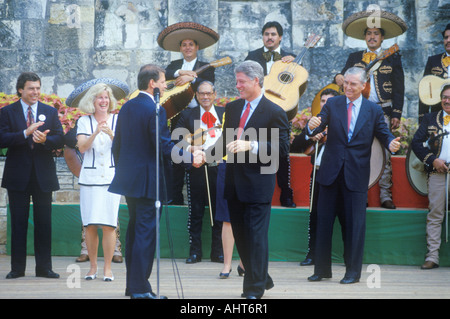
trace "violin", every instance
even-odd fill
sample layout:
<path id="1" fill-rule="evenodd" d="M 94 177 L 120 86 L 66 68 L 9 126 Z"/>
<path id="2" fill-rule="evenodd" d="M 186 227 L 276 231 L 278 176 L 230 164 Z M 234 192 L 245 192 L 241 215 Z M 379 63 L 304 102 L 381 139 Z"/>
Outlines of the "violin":
<path id="1" fill-rule="evenodd" d="M 314 154 L 315 150 L 316 144 L 318 144 L 318 146 L 323 145 L 327 140 L 327 130 L 326 130 L 322 132 L 323 136 L 318 142 L 319 143 L 314 142 L 313 144 L 306 148 L 306 149 L 304 152 L 305 155 L 310 155 Z"/>
<path id="2" fill-rule="evenodd" d="M 193 146 L 199 146 L 203 145 L 206 141 L 207 133 L 213 130 L 222 128 L 222 125 L 218 124 L 208 129 L 199 128 L 195 130 L 193 134 L 187 134 L 184 138 L 186 142 Z"/>

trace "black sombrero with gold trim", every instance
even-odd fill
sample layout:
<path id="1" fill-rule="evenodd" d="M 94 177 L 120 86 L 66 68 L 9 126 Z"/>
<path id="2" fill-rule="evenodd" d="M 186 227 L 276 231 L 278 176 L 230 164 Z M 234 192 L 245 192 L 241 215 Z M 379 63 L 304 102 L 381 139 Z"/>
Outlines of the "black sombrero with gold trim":
<path id="1" fill-rule="evenodd" d="M 367 28 L 380 28 L 384 30 L 384 39 L 389 39 L 403 34 L 407 29 L 406 23 L 400 18 L 394 14 L 386 11 L 374 10 L 376 11 L 363 11 L 353 14 L 345 20 L 342 26 L 343 31 L 347 36 L 362 40 L 366 39 L 363 31 Z"/>
<path id="2" fill-rule="evenodd" d="M 158 36 L 157 41 L 160 47 L 166 50 L 180 52 L 180 45 L 181 41 L 188 39 L 195 40 L 199 46 L 199 50 L 206 48 L 216 43 L 219 39 L 220 35 L 213 30 L 205 26 L 198 23 L 192 22 L 180 22 L 169 26 L 162 31 Z"/>

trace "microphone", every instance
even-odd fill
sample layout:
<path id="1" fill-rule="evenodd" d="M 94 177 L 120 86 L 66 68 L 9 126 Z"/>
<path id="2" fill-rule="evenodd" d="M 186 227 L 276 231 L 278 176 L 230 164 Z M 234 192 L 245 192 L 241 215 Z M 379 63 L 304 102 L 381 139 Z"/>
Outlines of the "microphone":
<path id="1" fill-rule="evenodd" d="M 160 104 L 160 92 L 159 88 L 154 88 L 153 90 L 153 94 L 155 101 L 157 114 L 159 114 Z"/>

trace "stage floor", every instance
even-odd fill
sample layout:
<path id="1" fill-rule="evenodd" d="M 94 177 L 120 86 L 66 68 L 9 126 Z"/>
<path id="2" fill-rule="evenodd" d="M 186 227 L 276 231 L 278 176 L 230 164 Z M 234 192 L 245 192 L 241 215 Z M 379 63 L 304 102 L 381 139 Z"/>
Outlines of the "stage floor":
<path id="1" fill-rule="evenodd" d="M 382 265 L 364 265 L 361 282 L 350 285 L 343 285 L 339 283 L 345 271 L 343 264 L 333 264 L 333 278 L 317 282 L 308 282 L 306 278 L 313 273 L 313 266 L 300 267 L 298 262 L 270 262 L 269 271 L 276 286 L 264 294 L 263 300 L 284 299 L 443 299 L 450 299 L 450 267 L 443 267 L 431 270 L 422 270 L 416 266 Z M 124 294 L 125 288 L 125 264 L 113 264 L 114 282 L 105 282 L 101 281 L 103 258 L 99 259 L 99 278 L 86 282 L 83 278 L 89 267 L 89 263 L 75 263 L 75 256 L 53 257 L 53 270 L 62 276 L 58 279 L 38 278 L 34 276 L 34 257 L 28 256 L 26 276 L 16 279 L 5 279 L 6 274 L 10 271 L 10 256 L 0 254 L 0 299 L 127 299 Z M 234 299 L 244 301 L 240 296 L 242 289 L 242 278 L 237 275 L 237 260 L 233 262 L 233 271 L 228 279 L 222 280 L 217 277 L 223 265 L 206 260 L 196 264 L 186 264 L 183 259 L 177 259 L 176 264 L 181 282 L 175 283 L 172 259 L 160 259 L 160 294 L 177 301 L 176 306 L 180 307 L 195 299 Z M 155 292 L 157 273 L 155 267 L 150 281 Z M 377 271 L 370 270 L 374 267 L 379 267 Z M 379 283 L 379 288 L 370 286 Z M 375 276 L 379 279 L 374 281 Z"/>

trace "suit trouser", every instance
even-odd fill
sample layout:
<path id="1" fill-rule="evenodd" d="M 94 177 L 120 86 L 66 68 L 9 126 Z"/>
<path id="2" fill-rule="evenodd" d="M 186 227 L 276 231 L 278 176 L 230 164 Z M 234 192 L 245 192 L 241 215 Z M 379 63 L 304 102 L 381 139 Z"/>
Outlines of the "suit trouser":
<path id="1" fill-rule="evenodd" d="M 126 196 L 129 213 L 129 221 L 126 239 L 126 267 L 127 271 L 126 276 L 126 287 L 129 293 L 144 293 L 153 291 L 148 280 L 151 274 L 156 248 L 156 214 L 155 201 L 151 199 L 141 198 L 135 198 Z"/>
<path id="2" fill-rule="evenodd" d="M 382 174 L 378 183 L 380 188 L 380 204 L 388 200 L 392 200 L 392 195 L 391 191 L 392 183 L 392 172 L 391 153 L 387 148 L 382 148 L 385 153 L 386 162 L 385 163 Z M 385 121 L 389 128 L 391 127 L 390 121 L 390 117 L 384 114 Z"/>
<path id="3" fill-rule="evenodd" d="M 328 186 L 320 185 L 317 222 L 317 233 L 315 257 L 315 274 L 326 277 L 331 275 L 332 234 L 335 219 L 339 214 L 340 207 L 342 207 L 341 227 L 344 240 L 344 260 L 346 267 L 346 271 L 345 276 L 353 277 L 359 279 L 361 275 L 365 236 L 366 209 L 367 191 L 361 192 L 350 191 L 346 186 L 344 179 L 344 173 L 341 171 L 334 183 Z"/>
<path id="4" fill-rule="evenodd" d="M 206 179 L 205 166 L 198 168 L 192 168 L 187 171 L 188 202 L 189 208 L 189 214 L 188 227 L 190 238 L 190 255 L 195 254 L 202 258 L 202 242 L 201 238 L 203 219 L 205 212 L 205 207 L 209 207 L 208 193 Z M 213 221 L 214 221 L 211 231 L 212 232 L 210 257 L 215 258 L 223 255 L 222 242 L 221 233 L 222 235 L 222 222 L 215 220 L 216 204 L 216 193 L 218 166 L 207 166 L 210 196 L 212 208 Z"/>
<path id="5" fill-rule="evenodd" d="M 34 238 L 34 249 L 37 272 L 50 270 L 52 269 L 51 254 L 51 228 L 52 192 L 42 192 L 39 187 L 33 171 L 29 185 L 26 191 L 14 191 L 8 190 L 8 194 L 11 222 L 11 271 L 24 272 L 26 267 L 27 241 L 27 235 L 30 206 L 30 198 L 32 198 L 33 204 Z"/>
<path id="6" fill-rule="evenodd" d="M 268 236 L 271 208 L 271 203 L 248 203 L 240 202 L 236 197 L 227 200 L 230 213 L 230 219 L 237 249 L 245 269 L 245 274 L 243 282 L 243 293 L 248 296 L 250 295 L 258 297 L 262 297 L 266 286 L 272 285 L 272 280 L 268 274 L 268 261 L 269 257 Z"/>
<path id="7" fill-rule="evenodd" d="M 429 211 L 427 215 L 426 233 L 427 247 L 428 251 L 426 255 L 426 261 L 431 261 L 439 265 L 439 251 L 441 243 L 442 224 L 444 220 L 445 216 L 445 174 L 429 174 L 428 183 Z"/>

